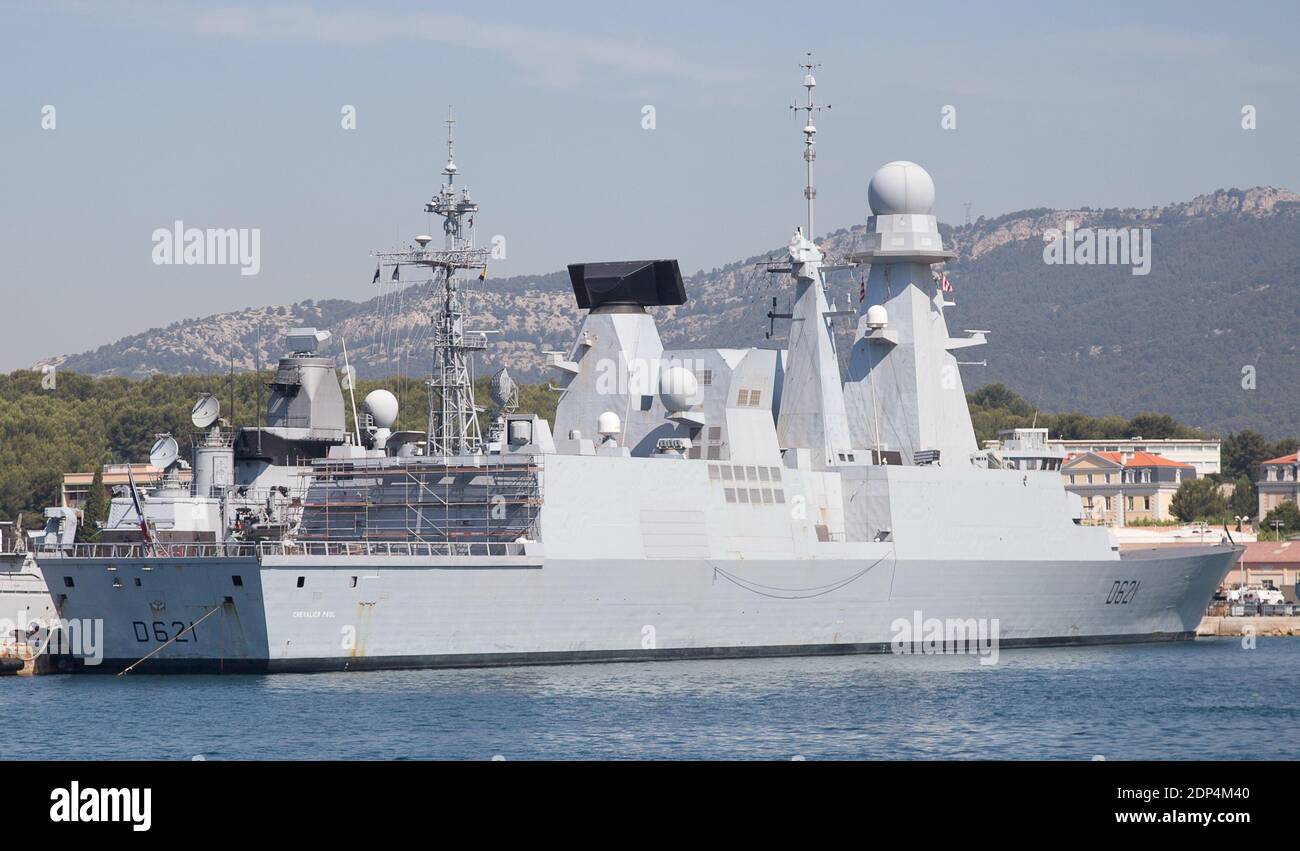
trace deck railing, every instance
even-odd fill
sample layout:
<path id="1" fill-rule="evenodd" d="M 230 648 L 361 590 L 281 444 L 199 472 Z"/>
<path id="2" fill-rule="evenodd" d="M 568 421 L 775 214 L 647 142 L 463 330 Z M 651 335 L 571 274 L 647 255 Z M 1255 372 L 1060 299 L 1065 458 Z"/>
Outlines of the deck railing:
<path id="1" fill-rule="evenodd" d="M 37 550 L 37 558 L 162 559 L 254 558 L 268 556 L 311 556 L 421 557 L 474 556 L 516 556 L 525 554 L 525 544 L 521 542 L 424 542 L 318 541 L 278 541 L 257 543 L 77 543 L 69 547 Z"/>

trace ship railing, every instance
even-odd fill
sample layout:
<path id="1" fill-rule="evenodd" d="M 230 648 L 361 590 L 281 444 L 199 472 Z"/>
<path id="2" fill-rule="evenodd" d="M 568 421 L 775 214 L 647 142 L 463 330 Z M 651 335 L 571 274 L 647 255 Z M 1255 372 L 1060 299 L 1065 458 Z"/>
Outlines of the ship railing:
<path id="1" fill-rule="evenodd" d="M 143 559 L 257 558 L 268 556 L 351 556 L 384 557 L 517 556 L 525 554 L 525 542 L 432 542 L 414 541 L 392 542 L 358 541 L 275 541 L 254 543 L 78 543 L 63 547 L 53 547 L 37 551 L 44 558 Z"/>

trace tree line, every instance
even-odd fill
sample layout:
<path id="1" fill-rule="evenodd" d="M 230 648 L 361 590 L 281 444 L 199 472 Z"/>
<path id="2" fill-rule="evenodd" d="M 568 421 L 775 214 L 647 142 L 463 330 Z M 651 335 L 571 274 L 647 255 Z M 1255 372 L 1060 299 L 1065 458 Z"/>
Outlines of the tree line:
<path id="1" fill-rule="evenodd" d="M 188 415 L 200 393 L 211 392 L 222 401 L 222 415 L 236 425 L 260 425 L 273 371 L 227 375 L 157 375 L 140 380 L 119 377 L 99 378 L 59 371 L 51 388 L 48 376 L 29 370 L 0 375 L 0 519 L 13 520 L 24 513 L 29 528 L 36 524 L 43 508 L 58 503 L 63 473 L 96 471 L 105 463 L 144 462 L 157 434 L 170 433 L 184 445 L 194 430 Z M 1163 414 L 1145 413 L 1129 419 L 1112 416 L 1092 417 L 1078 412 L 1043 413 L 1002 384 L 990 384 L 967 395 L 978 440 L 994 439 L 1000 429 L 1038 425 L 1059 439 L 1212 438 Z M 1260 462 L 1296 451 L 1296 439 L 1271 442 L 1249 429 L 1222 438 L 1223 473 L 1207 481 L 1236 483 L 1236 492 L 1230 500 L 1204 484 L 1189 488 L 1175 503 L 1187 519 L 1220 521 L 1241 515 L 1254 516 L 1257 499 L 1254 482 Z M 359 407 L 365 394 L 381 385 L 393 391 L 400 403 L 399 430 L 425 430 L 429 389 L 422 378 L 402 377 L 385 380 L 358 380 L 355 391 Z M 558 394 L 544 385 L 519 384 L 520 409 L 553 421 Z M 476 380 L 476 401 L 491 413 L 486 376 Z M 1300 531 L 1300 513 L 1289 529 Z M 351 404 L 344 404 L 350 429 Z"/>

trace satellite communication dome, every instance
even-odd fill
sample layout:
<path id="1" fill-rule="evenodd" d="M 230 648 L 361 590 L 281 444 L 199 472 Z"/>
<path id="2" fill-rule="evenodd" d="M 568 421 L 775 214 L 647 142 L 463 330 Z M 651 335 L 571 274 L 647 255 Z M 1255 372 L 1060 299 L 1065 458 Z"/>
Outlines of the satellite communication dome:
<path id="1" fill-rule="evenodd" d="M 399 411 L 398 402 L 394 394 L 385 389 L 377 389 L 370 392 L 364 399 L 363 406 L 365 413 L 369 414 L 375 426 L 381 429 L 391 429 L 397 420 Z"/>
<path id="2" fill-rule="evenodd" d="M 422 248 L 426 247 L 428 243 L 432 241 L 432 236 L 422 234 L 415 237 L 415 240 L 420 246 Z"/>
<path id="3" fill-rule="evenodd" d="M 598 416 L 598 433 L 606 437 L 612 437 L 621 433 L 621 422 L 619 416 L 613 412 L 607 411 Z"/>
<path id="4" fill-rule="evenodd" d="M 669 412 L 679 412 L 688 410 L 694 403 L 699 388 L 696 376 L 689 370 L 681 366 L 671 366 L 660 374 L 660 399 Z"/>
<path id="5" fill-rule="evenodd" d="M 170 435 L 163 435 L 154 444 L 150 452 L 150 463 L 154 468 L 166 470 L 179 459 L 179 447 L 176 440 Z"/>
<path id="6" fill-rule="evenodd" d="M 935 198 L 934 182 L 923 167 L 908 161 L 894 161 L 881 166 L 870 180 L 868 188 L 868 200 L 873 215 L 910 214 L 930 214 Z"/>
<path id="7" fill-rule="evenodd" d="M 886 308 L 881 305 L 877 304 L 869 307 L 866 316 L 866 322 L 868 327 L 874 329 L 882 329 L 886 327 L 888 323 L 888 317 Z"/>
<path id="8" fill-rule="evenodd" d="M 192 408 L 191 417 L 193 425 L 198 428 L 205 428 L 213 424 L 220 415 L 220 403 L 216 396 L 209 393 L 203 393 Z"/>

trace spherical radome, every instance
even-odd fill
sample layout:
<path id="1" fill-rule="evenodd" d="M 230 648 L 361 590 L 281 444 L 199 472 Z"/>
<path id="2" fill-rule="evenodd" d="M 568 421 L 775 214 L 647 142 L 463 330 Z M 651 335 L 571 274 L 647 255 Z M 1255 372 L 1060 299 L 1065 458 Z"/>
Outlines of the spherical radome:
<path id="1" fill-rule="evenodd" d="M 364 411 L 370 415 L 376 428 L 391 429 L 397 420 L 399 411 L 398 401 L 392 392 L 385 389 L 376 389 L 367 394 L 363 403 Z"/>
<path id="2" fill-rule="evenodd" d="M 672 366 L 662 372 L 660 378 L 660 398 L 667 410 L 671 412 L 679 412 L 687 410 L 693 405 L 699 389 L 697 377 L 689 370 L 680 366 Z"/>
<path id="3" fill-rule="evenodd" d="M 894 161 L 881 166 L 870 180 L 868 188 L 868 199 L 873 215 L 910 214 L 929 214 L 933 207 L 935 196 L 935 187 L 932 179 L 926 170 L 917 164 L 907 161 Z"/>

